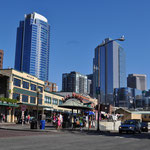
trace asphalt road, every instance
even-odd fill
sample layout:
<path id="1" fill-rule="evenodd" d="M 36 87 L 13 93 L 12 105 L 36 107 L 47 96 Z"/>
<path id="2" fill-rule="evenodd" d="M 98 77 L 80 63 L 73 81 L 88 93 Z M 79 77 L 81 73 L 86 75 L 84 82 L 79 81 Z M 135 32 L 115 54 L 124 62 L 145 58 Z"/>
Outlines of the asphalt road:
<path id="1" fill-rule="evenodd" d="M 59 133 L 43 133 L 16 131 L 8 131 L 0 130 L 0 135 L 6 135 L 0 137 L 0 150 L 150 150 L 150 133 L 134 134 L 136 135 L 130 134 L 124 134 L 120 135 L 115 133 L 116 134 L 106 134 L 100 135 L 102 134 L 89 133 L 91 134 L 83 133 L 71 133 L 67 132 L 58 134 Z"/>

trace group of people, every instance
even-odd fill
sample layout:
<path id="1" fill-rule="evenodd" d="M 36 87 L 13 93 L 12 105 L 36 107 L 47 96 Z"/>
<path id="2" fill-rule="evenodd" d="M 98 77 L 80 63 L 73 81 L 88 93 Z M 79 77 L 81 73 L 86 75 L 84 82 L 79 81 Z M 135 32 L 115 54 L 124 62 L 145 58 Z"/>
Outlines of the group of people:
<path id="1" fill-rule="evenodd" d="M 91 128 L 93 124 L 92 123 L 92 116 L 87 116 L 89 115 L 84 116 L 80 115 L 79 116 L 75 116 L 74 123 L 75 123 L 75 127 L 80 127 L 80 129 L 81 131 L 83 127 L 86 127 Z"/>
<path id="2" fill-rule="evenodd" d="M 63 117 L 61 113 L 57 115 L 54 113 L 53 118 L 53 125 L 56 126 L 56 129 L 61 129 L 62 127 L 63 121 Z"/>

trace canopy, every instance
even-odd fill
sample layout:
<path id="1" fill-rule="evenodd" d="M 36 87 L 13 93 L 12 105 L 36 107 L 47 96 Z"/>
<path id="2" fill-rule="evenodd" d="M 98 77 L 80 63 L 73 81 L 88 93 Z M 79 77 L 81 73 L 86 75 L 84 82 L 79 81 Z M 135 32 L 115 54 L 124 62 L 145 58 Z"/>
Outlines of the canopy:
<path id="1" fill-rule="evenodd" d="M 77 99 L 75 98 L 70 98 L 72 99 L 68 99 L 67 101 L 60 105 L 58 106 L 61 107 L 73 109 L 92 109 L 92 107 L 88 107 L 86 106 Z"/>

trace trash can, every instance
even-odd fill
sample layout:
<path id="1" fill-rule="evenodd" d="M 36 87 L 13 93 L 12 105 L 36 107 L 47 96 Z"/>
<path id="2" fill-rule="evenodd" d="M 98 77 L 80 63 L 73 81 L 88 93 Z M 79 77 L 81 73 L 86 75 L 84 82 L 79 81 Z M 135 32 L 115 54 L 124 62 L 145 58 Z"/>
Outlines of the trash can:
<path id="1" fill-rule="evenodd" d="M 40 129 L 45 129 L 45 120 L 41 120 L 40 123 Z"/>
<path id="2" fill-rule="evenodd" d="M 36 120 L 32 120 L 30 124 L 30 129 L 37 129 L 37 121 Z"/>

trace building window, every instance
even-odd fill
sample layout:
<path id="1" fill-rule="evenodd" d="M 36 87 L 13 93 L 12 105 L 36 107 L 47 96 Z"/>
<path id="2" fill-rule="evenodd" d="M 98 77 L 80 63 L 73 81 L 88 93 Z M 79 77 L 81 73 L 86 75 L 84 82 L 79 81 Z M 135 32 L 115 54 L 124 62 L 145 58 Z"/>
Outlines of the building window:
<path id="1" fill-rule="evenodd" d="M 28 89 L 29 89 L 29 83 L 25 81 L 23 81 L 23 88 Z"/>
<path id="2" fill-rule="evenodd" d="M 45 96 L 45 103 L 51 104 L 51 97 L 49 97 Z"/>
<path id="3" fill-rule="evenodd" d="M 38 100 L 39 104 L 42 104 L 42 99 L 40 99 Z"/>
<path id="4" fill-rule="evenodd" d="M 36 91 L 36 85 L 35 84 L 31 84 L 31 90 Z"/>
<path id="5" fill-rule="evenodd" d="M 30 103 L 35 103 L 36 99 L 35 97 L 30 97 Z"/>
<path id="6" fill-rule="evenodd" d="M 21 80 L 20 80 L 16 78 L 14 78 L 13 85 L 20 87 L 21 87 Z"/>
<path id="7" fill-rule="evenodd" d="M 58 105 L 58 99 L 53 99 L 53 103 L 54 105 Z"/>
<path id="8" fill-rule="evenodd" d="M 22 102 L 28 102 L 28 96 L 24 95 L 22 95 Z"/>
<path id="9" fill-rule="evenodd" d="M 37 87 L 39 88 L 41 93 L 43 92 L 43 87 L 39 86 Z"/>
<path id="10" fill-rule="evenodd" d="M 59 105 L 60 105 L 64 102 L 62 100 L 59 100 Z"/>
<path id="11" fill-rule="evenodd" d="M 17 99 L 16 100 L 20 101 L 20 94 L 16 93 L 13 93 L 13 99 Z"/>

